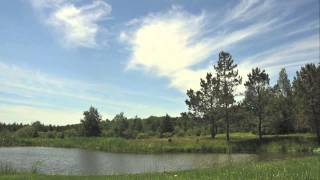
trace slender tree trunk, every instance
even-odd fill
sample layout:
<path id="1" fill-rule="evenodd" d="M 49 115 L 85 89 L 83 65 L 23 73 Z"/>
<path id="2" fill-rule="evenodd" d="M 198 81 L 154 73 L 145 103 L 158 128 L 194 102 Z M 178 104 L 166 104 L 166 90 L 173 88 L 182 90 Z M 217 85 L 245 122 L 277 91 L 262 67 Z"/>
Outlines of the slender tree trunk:
<path id="1" fill-rule="evenodd" d="M 214 139 L 216 135 L 215 127 L 214 118 L 212 117 L 210 117 L 211 125 L 211 135 L 212 139 Z"/>
<path id="2" fill-rule="evenodd" d="M 259 138 L 260 143 L 262 140 L 262 120 L 261 113 L 259 113 L 259 124 L 258 126 Z"/>
<path id="3" fill-rule="evenodd" d="M 320 121 L 318 120 L 320 120 L 318 116 L 317 117 L 316 109 L 313 105 L 312 107 L 313 119 L 315 127 L 315 129 L 317 137 L 317 141 L 320 146 L 320 123 L 319 125 Z"/>
<path id="4" fill-rule="evenodd" d="M 314 121 L 315 128 L 317 139 L 318 144 L 320 145 L 320 125 L 317 117 L 315 117 L 317 115 L 314 114 L 313 122 Z"/>
<path id="5" fill-rule="evenodd" d="M 226 136 L 228 143 L 230 139 L 229 134 L 229 121 L 228 112 L 228 108 L 226 105 Z"/>
<path id="6" fill-rule="evenodd" d="M 258 114 L 259 121 L 258 126 L 259 140 L 261 143 L 262 139 L 262 110 L 261 95 L 261 91 L 259 87 L 258 86 L 258 91 L 257 89 L 258 95 L 258 103 L 259 105 Z"/>
<path id="7" fill-rule="evenodd" d="M 215 125 L 215 129 L 216 135 L 218 132 L 218 127 L 219 126 Z"/>
<path id="8" fill-rule="evenodd" d="M 316 131 L 318 144 L 320 145 L 320 130 L 319 123 L 320 122 L 316 123 Z M 314 120 L 317 121 L 317 119 Z"/>
<path id="9" fill-rule="evenodd" d="M 212 114 L 213 110 L 213 98 L 211 95 L 210 100 L 210 114 L 209 116 L 211 124 L 211 135 L 212 139 L 214 139 L 216 134 L 215 129 L 215 120 Z"/>

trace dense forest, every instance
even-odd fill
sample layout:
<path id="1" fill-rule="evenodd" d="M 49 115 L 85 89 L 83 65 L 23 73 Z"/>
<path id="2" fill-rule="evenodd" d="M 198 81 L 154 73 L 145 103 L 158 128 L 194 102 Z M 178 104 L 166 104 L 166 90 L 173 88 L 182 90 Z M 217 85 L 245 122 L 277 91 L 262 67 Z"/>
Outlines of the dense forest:
<path id="1" fill-rule="evenodd" d="M 200 80 L 200 89 L 196 91 L 191 89 L 187 91 L 187 100 L 185 101 L 189 111 L 181 113 L 180 117 L 171 117 L 167 115 L 161 117 L 151 116 L 147 118 L 127 118 L 124 113 L 119 113 L 111 120 L 102 118 L 98 111 L 95 107 L 91 107 L 83 113 L 83 117 L 79 124 L 61 126 L 49 125 L 45 125 L 38 121 L 28 125 L 15 123 L 11 124 L 0 123 L 0 136 L 34 137 L 59 138 L 82 136 L 120 137 L 130 139 L 138 139 L 152 137 L 159 137 L 161 138 L 175 136 L 205 136 L 209 135 L 213 138 L 219 133 L 226 133 L 226 140 L 230 141 L 229 132 L 254 132 L 262 141 L 263 135 L 272 134 L 283 134 L 313 132 L 317 135 L 318 143 L 320 143 L 320 64 L 307 64 L 298 71 L 292 81 L 289 80 L 285 67 L 281 69 L 276 84 L 271 86 L 268 72 L 258 67 L 253 68 L 247 76 L 247 81 L 243 82 L 243 78 L 238 75 L 237 65 L 229 53 L 220 51 L 218 60 L 213 72 L 208 72 L 205 78 Z M 238 94 L 235 88 L 243 83 L 246 89 L 244 93 Z M 243 97 L 238 99 L 236 102 L 236 97 Z"/>

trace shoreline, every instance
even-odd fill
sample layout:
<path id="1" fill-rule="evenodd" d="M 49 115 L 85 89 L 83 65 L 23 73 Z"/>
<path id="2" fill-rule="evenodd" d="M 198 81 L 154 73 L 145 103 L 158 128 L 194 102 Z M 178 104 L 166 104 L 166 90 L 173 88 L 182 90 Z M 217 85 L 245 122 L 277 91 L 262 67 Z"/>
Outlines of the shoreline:
<path id="1" fill-rule="evenodd" d="M 320 178 L 320 173 L 317 168 L 320 167 L 320 156 L 318 155 L 308 157 L 280 160 L 264 161 L 260 162 L 242 163 L 208 168 L 179 171 L 156 173 L 131 174 L 117 175 L 84 176 L 64 175 L 46 175 L 28 172 L 24 173 L 15 172 L 7 173 L 0 172 L 0 179 L 25 179 L 23 178 L 32 179 L 57 179 L 61 180 L 68 179 L 226 179 L 224 178 L 231 179 L 315 179 Z"/>
<path id="2" fill-rule="evenodd" d="M 214 140 L 206 136 L 198 137 L 190 136 L 192 137 L 172 137 L 170 143 L 167 138 L 163 138 L 135 139 L 131 140 L 119 138 L 93 137 L 86 137 L 64 138 L 63 139 L 57 138 L 22 138 L 12 137 L 0 138 L 0 147 L 12 147 L 19 146 L 26 147 L 30 146 L 33 147 L 37 146 L 41 147 L 76 148 L 103 151 L 113 153 L 130 153 L 139 154 L 162 153 L 310 153 L 320 147 L 316 142 L 316 138 L 307 134 L 293 134 L 289 135 L 267 135 L 261 143 L 255 136 L 247 136 L 235 138 L 228 143 L 224 140 L 222 135 Z"/>

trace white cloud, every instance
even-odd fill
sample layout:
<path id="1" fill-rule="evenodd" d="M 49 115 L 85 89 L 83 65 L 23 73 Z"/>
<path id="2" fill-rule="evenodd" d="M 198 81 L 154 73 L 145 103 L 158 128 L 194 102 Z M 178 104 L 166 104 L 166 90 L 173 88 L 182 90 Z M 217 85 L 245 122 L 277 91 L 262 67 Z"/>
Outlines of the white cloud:
<path id="1" fill-rule="evenodd" d="M 193 70 L 193 66 L 206 61 L 212 56 L 216 59 L 218 52 L 231 45 L 256 35 L 270 29 L 267 27 L 275 21 L 268 21 L 249 26 L 242 29 L 232 31 L 213 36 L 207 36 L 207 26 L 210 20 L 205 12 L 197 15 L 191 14 L 180 8 L 174 7 L 168 11 L 163 13 L 151 14 L 141 19 L 134 19 L 134 23 L 128 23 L 129 26 L 133 24 L 133 30 L 120 33 L 119 38 L 123 41 L 129 43 L 131 54 L 128 64 L 128 69 L 142 69 L 148 72 L 155 72 L 157 75 L 169 78 L 170 82 L 170 87 L 174 87 L 183 92 L 190 88 L 199 88 L 199 77 L 204 77 L 207 72 L 213 70 L 206 68 L 197 70 Z"/>
<path id="2" fill-rule="evenodd" d="M 203 19 L 205 15 L 194 16 L 174 9 L 163 15 L 151 15 L 141 20 L 139 28 L 129 36 L 124 34 L 124 32 L 121 33 L 121 39 L 130 38 L 129 41 L 133 48 L 132 56 L 128 66 L 131 68 L 142 66 L 149 70 L 154 70 L 160 73 L 160 75 L 166 75 L 187 67 L 200 61 L 209 55 L 210 49 L 207 42 L 202 41 L 194 42 L 193 38 L 198 35 L 201 31 L 204 23 Z"/>
<path id="3" fill-rule="evenodd" d="M 187 89 L 194 88 L 192 89 L 197 89 L 199 86 L 200 78 L 204 78 L 207 72 L 211 72 L 213 71 L 213 67 L 208 67 L 208 68 L 197 70 L 183 69 L 185 70 L 178 71 L 170 76 L 171 78 L 170 87 L 172 87 L 176 88 L 182 92 L 185 93 Z"/>
<path id="4" fill-rule="evenodd" d="M 33 0 L 32 3 L 34 7 L 44 13 L 46 24 L 52 27 L 56 30 L 58 34 L 62 36 L 63 45 L 71 47 L 84 47 L 91 48 L 97 46 L 96 39 L 97 34 L 102 28 L 98 23 L 106 19 L 110 14 L 112 9 L 111 6 L 104 1 L 100 0 L 96 0 L 89 4 L 78 6 L 75 5 L 75 1 L 57 0 L 59 1 L 47 0 L 43 1 L 37 0 Z"/>
<path id="5" fill-rule="evenodd" d="M 210 64 L 215 63 L 219 51 L 224 50 L 228 51 L 237 47 L 241 43 L 245 41 L 254 41 L 265 35 L 270 37 L 270 39 L 291 36 L 298 33 L 317 28 L 314 23 L 307 29 L 301 24 L 294 29 L 290 29 L 291 25 L 302 18 L 300 17 L 292 19 L 290 16 L 302 2 L 278 3 L 277 1 L 243 0 L 229 10 L 218 12 L 214 15 L 203 12 L 200 14 L 192 14 L 179 7 L 173 7 L 168 11 L 164 11 L 157 13 L 153 13 L 139 19 L 133 19 L 126 24 L 129 30 L 121 32 L 119 35 L 120 41 L 128 43 L 130 55 L 128 62 L 127 68 L 142 70 L 160 76 L 168 78 L 169 82 L 169 87 L 175 88 L 184 93 L 190 88 L 198 89 L 199 85 L 199 79 L 205 77 L 206 72 L 212 72 L 213 68 Z M 294 45 L 284 45 L 275 47 L 274 51 L 267 53 L 268 49 L 261 51 L 265 51 L 265 55 L 259 57 L 259 62 L 252 62 L 248 60 L 259 54 L 246 58 L 233 57 L 239 64 L 239 73 L 245 80 L 248 73 L 254 65 L 269 69 L 271 74 L 275 74 L 276 68 L 271 68 L 271 61 L 278 62 L 278 66 L 288 66 L 292 67 L 296 65 L 306 63 L 301 58 L 306 57 L 315 52 L 314 42 L 298 42 Z M 251 52 L 252 45 L 246 50 Z M 240 87 L 239 91 L 244 90 L 244 87 Z M 279 31 L 275 34 L 270 33 L 275 31 Z M 212 58 L 213 62 L 207 61 Z M 261 40 L 256 43 L 263 43 Z M 283 28 L 283 32 L 279 33 Z"/>

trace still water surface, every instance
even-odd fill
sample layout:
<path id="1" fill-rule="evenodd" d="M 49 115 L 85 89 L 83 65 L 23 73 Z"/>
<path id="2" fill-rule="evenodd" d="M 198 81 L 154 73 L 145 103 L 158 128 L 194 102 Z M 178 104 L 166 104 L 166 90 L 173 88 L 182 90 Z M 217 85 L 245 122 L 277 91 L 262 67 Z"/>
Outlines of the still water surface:
<path id="1" fill-rule="evenodd" d="M 97 151 L 78 149 L 57 148 L 41 147 L 2 147 L 0 150 L 0 164 L 9 166 L 22 171 L 30 171 L 32 166 L 36 166 L 39 173 L 52 174 L 92 175 L 129 174 L 136 173 L 157 172 L 183 170 L 197 168 L 210 167 L 232 162 L 244 162 L 255 161 L 261 158 L 257 155 L 251 154 L 198 154 L 138 154 L 116 153 L 109 153 Z"/>

